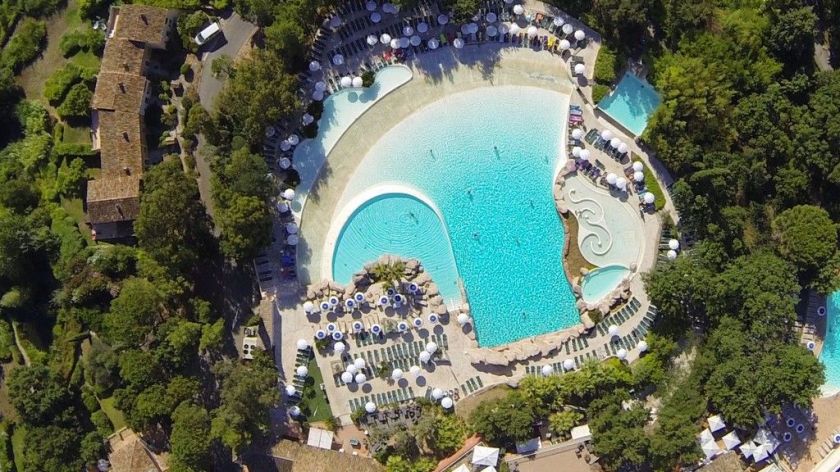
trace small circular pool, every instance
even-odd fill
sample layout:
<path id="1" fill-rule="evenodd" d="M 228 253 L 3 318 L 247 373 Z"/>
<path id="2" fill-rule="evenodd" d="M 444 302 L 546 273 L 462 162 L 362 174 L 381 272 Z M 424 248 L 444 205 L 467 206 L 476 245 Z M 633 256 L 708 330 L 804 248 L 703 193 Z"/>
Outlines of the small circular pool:
<path id="1" fill-rule="evenodd" d="M 589 303 L 596 303 L 606 296 L 617 287 L 619 283 L 632 273 L 629 269 L 620 265 L 611 265 L 591 270 L 587 275 L 584 275 L 581 286 L 583 300 Z"/>

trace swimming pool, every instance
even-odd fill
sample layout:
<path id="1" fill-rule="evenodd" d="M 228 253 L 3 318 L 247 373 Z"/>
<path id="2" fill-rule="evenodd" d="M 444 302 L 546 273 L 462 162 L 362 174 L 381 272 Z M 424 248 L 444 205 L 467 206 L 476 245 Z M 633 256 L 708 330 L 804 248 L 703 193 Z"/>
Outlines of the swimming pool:
<path id="1" fill-rule="evenodd" d="M 583 279 L 581 285 L 583 301 L 592 303 L 597 302 L 614 290 L 623 279 L 630 275 L 631 271 L 626 267 L 619 265 L 612 265 L 595 269 L 589 272 Z"/>
<path id="2" fill-rule="evenodd" d="M 307 196 L 328 154 L 352 123 L 379 100 L 392 91 L 411 80 L 413 73 L 409 68 L 403 65 L 392 65 L 379 70 L 376 74 L 374 84 L 370 87 L 362 89 L 348 88 L 331 95 L 324 100 L 322 115 L 318 122 L 318 133 L 315 138 L 302 141 L 294 151 L 294 168 L 298 171 L 301 181 L 298 187 L 293 210 L 296 214 L 300 212 Z"/>
<path id="3" fill-rule="evenodd" d="M 827 326 L 825 340 L 820 356 L 820 360 L 825 367 L 826 384 L 823 388 L 824 393 L 835 392 L 840 390 L 840 291 L 836 291 L 827 297 L 826 303 L 827 319 Z"/>
<path id="4" fill-rule="evenodd" d="M 349 275 L 361 269 L 361 260 L 381 251 L 386 253 L 451 251 L 457 272 L 467 293 L 480 346 L 494 346 L 568 327 L 580 322 L 574 296 L 561 264 L 565 234 L 553 200 L 552 189 L 556 169 L 564 163 L 563 151 L 569 96 L 537 87 L 495 86 L 450 95 L 427 106 L 399 123 L 374 144 L 349 180 L 337 208 L 358 206 L 356 198 L 376 185 L 391 184 L 411 186 L 430 199 L 443 218 L 441 232 L 431 227 L 432 217 L 412 199 L 387 197 L 363 205 L 345 221 L 332 222 L 343 227 L 332 254 L 334 280 L 347 283 Z M 448 239 L 426 248 L 413 246 L 430 238 L 405 239 L 402 235 L 393 245 L 387 243 L 390 226 L 403 231 L 414 223 L 399 219 L 414 212 L 424 233 L 448 235 Z M 448 289 L 454 270 L 436 262 L 447 257 L 430 255 L 433 265 L 420 258 L 440 287 L 446 302 L 457 302 L 461 295 Z M 365 234 L 380 235 L 375 251 Z M 387 211 L 389 220 L 375 218 L 377 210 Z"/>
<path id="5" fill-rule="evenodd" d="M 460 300 L 457 269 L 446 230 L 436 210 L 420 198 L 404 193 L 384 193 L 367 200 L 351 214 L 338 237 L 332 263 L 332 273 L 336 280 L 347 281 L 367 263 L 375 260 L 383 254 L 397 255 L 403 258 L 420 260 L 425 270 L 435 275 L 435 282 L 445 300 Z"/>
<path id="6" fill-rule="evenodd" d="M 648 121 L 660 103 L 661 99 L 655 89 L 647 82 L 631 73 L 625 73 L 613 92 L 599 102 L 598 107 L 605 113 L 617 121 L 625 128 L 639 137 L 647 126 Z"/>

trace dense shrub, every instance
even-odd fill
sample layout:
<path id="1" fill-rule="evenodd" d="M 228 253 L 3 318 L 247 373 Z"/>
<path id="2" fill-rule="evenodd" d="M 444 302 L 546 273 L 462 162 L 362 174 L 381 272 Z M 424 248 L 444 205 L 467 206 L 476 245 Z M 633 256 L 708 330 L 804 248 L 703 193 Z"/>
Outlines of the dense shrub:
<path id="1" fill-rule="evenodd" d="M 70 32 L 62 36 L 59 47 L 64 57 L 70 57 L 81 51 L 85 51 L 100 55 L 104 49 L 105 43 L 105 37 L 104 32 L 96 29 L 86 28 L 82 30 Z"/>
<path id="2" fill-rule="evenodd" d="M 63 118 L 85 118 L 90 116 L 90 107 L 93 94 L 87 85 L 83 83 L 77 83 L 70 89 L 61 105 L 57 109 L 58 114 Z"/>
<path id="3" fill-rule="evenodd" d="M 0 320 L 0 361 L 7 362 L 12 359 L 12 350 L 15 349 L 14 345 L 12 329 L 9 323 L 5 320 Z"/>
<path id="4" fill-rule="evenodd" d="M 90 145 L 78 143 L 70 143 L 56 142 L 52 150 L 54 157 L 59 159 L 76 158 L 86 158 L 95 156 L 97 152 L 92 150 Z"/>
<path id="5" fill-rule="evenodd" d="M 64 0 L 23 0 L 18 2 L 22 12 L 28 16 L 37 17 L 49 16 L 56 12 L 62 4 Z"/>
<path id="6" fill-rule="evenodd" d="M 363 83 L 363 87 L 369 87 L 373 85 L 375 80 L 375 75 L 373 72 L 368 70 L 363 73 L 361 77 L 362 77 Z"/>
<path id="7" fill-rule="evenodd" d="M 18 7 L 11 2 L 0 2 L 0 45 L 4 44 L 7 38 L 9 37 L 18 18 L 20 13 Z"/>
<path id="8" fill-rule="evenodd" d="M 610 90 L 608 86 L 601 84 L 595 83 L 592 88 L 592 99 L 594 103 L 600 102 L 603 98 L 609 94 Z"/>
<path id="9" fill-rule="evenodd" d="M 0 59 L 0 66 L 9 68 L 16 72 L 18 72 L 35 59 L 41 51 L 45 41 L 46 35 L 46 27 L 45 22 L 27 18 L 20 22 L 14 34 L 3 49 Z"/>
<path id="10" fill-rule="evenodd" d="M 615 52 L 607 46 L 603 44 L 599 50 L 595 65 L 593 78 L 598 83 L 606 85 L 611 85 L 616 81 L 617 75 L 617 60 Z"/>
<path id="11" fill-rule="evenodd" d="M 198 45 L 192 40 L 198 32 L 212 20 L 204 11 L 196 11 L 189 14 L 180 15 L 177 22 L 177 31 L 183 48 L 191 52 L 197 51 Z"/>
<path id="12" fill-rule="evenodd" d="M 78 0 L 79 16 L 84 19 L 93 19 L 97 17 L 108 17 L 108 6 L 113 2 L 110 0 Z"/>
<path id="13" fill-rule="evenodd" d="M 44 90 L 44 96 L 51 104 L 55 105 L 62 102 L 70 88 L 74 85 L 83 81 L 88 84 L 92 85 L 95 80 L 96 75 L 96 71 L 81 68 L 72 63 L 68 63 L 62 68 L 57 70 L 46 80 Z"/>

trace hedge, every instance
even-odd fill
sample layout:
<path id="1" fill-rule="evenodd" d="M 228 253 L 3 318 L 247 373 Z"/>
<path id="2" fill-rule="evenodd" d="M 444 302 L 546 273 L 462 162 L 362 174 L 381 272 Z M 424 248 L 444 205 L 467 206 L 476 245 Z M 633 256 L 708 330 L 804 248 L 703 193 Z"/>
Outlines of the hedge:
<path id="1" fill-rule="evenodd" d="M 64 57 L 70 57 L 81 51 L 86 51 L 94 53 L 96 55 L 100 55 L 104 48 L 105 44 L 105 35 L 102 31 L 91 28 L 87 28 L 82 30 L 70 32 L 62 36 L 59 47 Z"/>
<path id="2" fill-rule="evenodd" d="M 35 20 L 31 18 L 26 18 L 19 23 L 11 38 L 3 49 L 0 59 L 0 65 L 7 67 L 18 73 L 27 65 L 38 57 L 45 43 L 46 33 L 46 27 L 45 22 Z"/>
<path id="3" fill-rule="evenodd" d="M 82 68 L 72 63 L 68 63 L 62 68 L 57 70 L 46 80 L 43 95 L 53 105 L 61 103 L 72 86 L 80 82 L 84 82 L 89 85 L 93 85 L 96 77 L 96 71 Z"/>
<path id="4" fill-rule="evenodd" d="M 617 76 L 616 72 L 617 66 L 617 60 L 615 52 L 605 45 L 602 45 L 598 53 L 596 60 L 593 77 L 596 82 L 605 85 L 610 85 L 615 83 Z"/>
<path id="5" fill-rule="evenodd" d="M 84 118 L 90 116 L 90 108 L 93 94 L 87 85 L 83 83 L 77 83 L 70 88 L 61 104 L 56 110 L 61 118 Z"/>
<path id="6" fill-rule="evenodd" d="M 64 159 L 83 158 L 94 157 L 98 152 L 93 150 L 90 145 L 75 143 L 69 143 L 57 142 L 53 148 L 53 153 L 56 158 Z"/>
<path id="7" fill-rule="evenodd" d="M 609 94 L 610 90 L 608 86 L 601 84 L 595 83 L 592 88 L 592 99 L 595 104 L 599 103 L 603 98 Z"/>
<path id="8" fill-rule="evenodd" d="M 654 203 L 656 210 L 662 209 L 665 205 L 666 201 L 664 193 L 654 173 L 646 163 L 640 159 L 638 155 L 632 154 L 632 161 L 637 161 L 642 162 L 643 166 L 644 181 L 646 189 L 653 194 L 655 198 Z"/>

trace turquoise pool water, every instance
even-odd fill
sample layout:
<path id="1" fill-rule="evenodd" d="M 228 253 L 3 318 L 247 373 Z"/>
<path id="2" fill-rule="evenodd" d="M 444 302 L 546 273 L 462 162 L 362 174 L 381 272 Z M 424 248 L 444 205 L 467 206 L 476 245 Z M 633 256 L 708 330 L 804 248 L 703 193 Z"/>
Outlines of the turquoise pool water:
<path id="1" fill-rule="evenodd" d="M 350 178 L 338 207 L 346 205 L 371 187 L 381 184 L 409 185 L 428 197 L 441 212 L 444 228 L 431 228 L 432 219 L 413 199 L 389 197 L 369 204 L 348 219 L 334 249 L 333 277 L 339 282 L 346 283 L 353 271 L 359 270 L 363 259 L 373 259 L 381 253 L 405 252 L 428 254 L 420 257 L 434 279 L 443 281 L 441 288 L 447 302 L 457 302 L 460 296 L 449 284 L 453 277 L 460 277 L 466 290 L 480 346 L 493 346 L 571 326 L 579 322 L 574 297 L 561 264 L 565 233 L 553 201 L 552 185 L 564 139 L 568 95 L 532 87 L 497 86 L 480 88 L 452 95 L 431 104 L 397 124 L 374 145 Z M 394 227 L 393 220 L 375 218 L 380 209 L 397 216 L 413 212 L 422 223 L 415 226 L 418 236 L 391 244 L 387 240 Z M 432 267 L 448 258 L 437 253 L 452 251 L 455 267 Z M 375 249 L 367 235 L 379 235 Z M 400 220 L 410 230 L 412 223 Z"/>
<path id="2" fill-rule="evenodd" d="M 630 269 L 619 265 L 612 265 L 595 269 L 589 272 L 582 280 L 582 297 L 587 302 L 597 302 L 617 287 L 620 282 L 630 274 Z"/>
<path id="3" fill-rule="evenodd" d="M 436 212 L 424 202 L 413 196 L 405 194 L 387 193 L 370 199 L 354 211 L 340 233 L 333 258 L 333 275 L 336 280 L 349 281 L 353 275 L 367 263 L 386 253 L 420 260 L 426 270 L 435 275 L 435 282 L 446 300 L 456 300 L 460 298 L 456 266 L 446 230 Z"/>
<path id="4" fill-rule="evenodd" d="M 326 98 L 323 103 L 324 107 L 321 117 L 318 122 L 319 128 L 316 138 L 302 141 L 294 152 L 294 167 L 300 174 L 301 182 L 297 189 L 297 194 L 293 208 L 296 213 L 300 211 L 326 157 L 343 134 L 353 122 L 380 99 L 400 86 L 411 80 L 413 74 L 410 69 L 402 65 L 387 66 L 377 72 L 374 83 L 371 87 L 362 89 L 344 89 Z"/>
<path id="5" fill-rule="evenodd" d="M 647 125 L 648 121 L 660 103 L 660 97 L 651 85 L 633 74 L 625 73 L 613 92 L 599 102 L 598 107 L 608 115 L 637 136 L 642 134 Z"/>
<path id="6" fill-rule="evenodd" d="M 825 390 L 834 391 L 840 389 L 840 290 L 831 294 L 826 300 L 827 318 L 827 329 L 825 341 L 820 356 L 820 360 L 825 366 L 826 383 Z"/>

